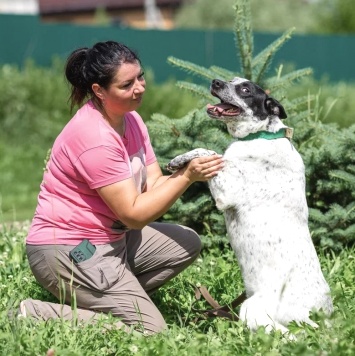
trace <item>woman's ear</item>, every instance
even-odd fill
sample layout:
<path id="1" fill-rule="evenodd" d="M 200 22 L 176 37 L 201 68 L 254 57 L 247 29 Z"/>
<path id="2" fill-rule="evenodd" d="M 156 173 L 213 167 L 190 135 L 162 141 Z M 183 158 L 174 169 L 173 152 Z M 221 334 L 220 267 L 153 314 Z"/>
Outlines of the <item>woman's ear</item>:
<path id="1" fill-rule="evenodd" d="M 95 83 L 93 84 L 92 85 L 92 90 L 95 95 L 96 96 L 100 99 L 103 100 L 104 98 L 101 86 L 99 84 Z"/>

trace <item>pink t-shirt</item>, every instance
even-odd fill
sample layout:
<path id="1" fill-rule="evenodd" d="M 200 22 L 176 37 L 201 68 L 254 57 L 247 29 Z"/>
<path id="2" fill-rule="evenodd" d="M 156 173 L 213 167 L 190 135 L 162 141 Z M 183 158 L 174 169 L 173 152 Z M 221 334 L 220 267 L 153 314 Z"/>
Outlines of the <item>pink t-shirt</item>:
<path id="1" fill-rule="evenodd" d="M 78 245 L 85 237 L 95 244 L 103 244 L 116 241 L 125 235 L 118 219 L 97 193 L 96 189 L 107 185 L 133 177 L 138 193 L 142 192 L 145 188 L 146 180 L 146 167 L 157 160 L 151 146 L 147 129 L 141 117 L 135 112 L 130 112 L 125 115 L 126 130 L 123 139 L 106 121 L 89 100 L 67 124 L 57 138 L 52 148 L 51 155 L 44 174 L 38 199 L 38 204 L 26 242 L 33 245 L 56 244 Z"/>

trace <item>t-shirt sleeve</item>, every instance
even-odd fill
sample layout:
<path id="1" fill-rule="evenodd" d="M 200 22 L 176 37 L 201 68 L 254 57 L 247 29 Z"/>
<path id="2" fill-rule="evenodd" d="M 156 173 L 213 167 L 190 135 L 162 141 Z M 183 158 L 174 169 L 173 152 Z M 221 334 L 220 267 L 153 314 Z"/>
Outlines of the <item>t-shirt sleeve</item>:
<path id="1" fill-rule="evenodd" d="M 84 152 L 78 159 L 75 166 L 81 176 L 87 183 L 91 189 L 96 189 L 120 181 L 130 178 L 132 174 L 129 163 L 125 157 L 124 152 L 109 146 L 101 146 L 92 148 Z"/>

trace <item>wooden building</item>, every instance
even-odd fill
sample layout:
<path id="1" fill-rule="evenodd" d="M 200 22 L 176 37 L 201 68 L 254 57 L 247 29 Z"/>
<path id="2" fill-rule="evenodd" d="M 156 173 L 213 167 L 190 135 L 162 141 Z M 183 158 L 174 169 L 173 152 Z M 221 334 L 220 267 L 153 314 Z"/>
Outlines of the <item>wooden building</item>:
<path id="1" fill-rule="evenodd" d="M 182 4 L 183 0 L 59 0 L 38 0 L 39 10 L 39 14 L 42 20 L 46 22 L 62 22 L 82 24 L 112 24 L 125 27 L 172 29 L 173 21 L 175 13 Z"/>

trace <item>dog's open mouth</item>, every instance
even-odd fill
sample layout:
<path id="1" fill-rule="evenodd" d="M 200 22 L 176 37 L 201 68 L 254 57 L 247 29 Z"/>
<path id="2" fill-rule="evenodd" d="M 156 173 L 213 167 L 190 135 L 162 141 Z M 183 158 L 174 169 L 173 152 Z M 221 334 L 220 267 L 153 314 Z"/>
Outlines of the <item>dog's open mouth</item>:
<path id="1" fill-rule="evenodd" d="M 207 112 L 209 116 L 218 118 L 225 117 L 233 117 L 237 116 L 241 114 L 242 110 L 241 108 L 227 103 L 222 103 L 214 105 L 208 104 L 207 107 Z"/>

